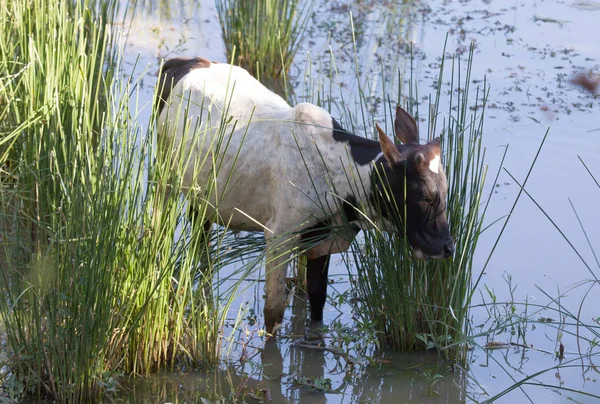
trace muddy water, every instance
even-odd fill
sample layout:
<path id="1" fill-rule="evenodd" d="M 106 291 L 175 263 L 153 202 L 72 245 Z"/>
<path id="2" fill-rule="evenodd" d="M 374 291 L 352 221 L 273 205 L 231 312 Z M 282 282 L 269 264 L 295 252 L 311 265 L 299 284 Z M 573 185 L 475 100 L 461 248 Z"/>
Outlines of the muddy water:
<path id="1" fill-rule="evenodd" d="M 597 37 L 600 1 L 489 1 L 455 1 L 390 2 L 317 1 L 310 28 L 290 76 L 298 100 L 313 88 L 304 78 L 307 65 L 315 75 L 328 76 L 331 44 L 341 85 L 349 109 L 358 98 L 349 12 L 353 15 L 361 82 L 367 83 L 373 95 L 379 94 L 383 85 L 393 88 L 398 83 L 381 81 L 379 58 L 392 78 L 398 70 L 408 75 L 410 47 L 416 59 L 412 69 L 422 97 L 433 91 L 444 44 L 448 33 L 447 53 L 466 54 L 472 41 L 476 48 L 472 75 L 475 87 L 484 77 L 491 86 L 485 124 L 485 141 L 491 174 L 497 172 L 504 149 L 509 147 L 504 166 L 521 183 L 547 129 L 551 129 L 526 189 L 563 231 L 596 275 L 600 273 L 569 201 L 573 203 L 593 245 L 600 246 L 600 229 L 597 208 L 600 191 L 586 172 L 578 157 L 600 178 L 600 97 L 568 82 L 577 71 L 600 71 L 600 48 Z M 239 398 L 250 392 L 258 399 L 270 396 L 273 402 L 441 402 L 484 401 L 532 374 L 559 365 L 555 353 L 563 341 L 565 361 L 574 360 L 590 346 L 571 333 L 590 334 L 583 328 L 566 327 L 564 332 L 556 331 L 561 315 L 549 309 L 534 314 L 534 305 L 546 305 L 561 294 L 560 305 L 587 324 L 598 325 L 600 299 L 597 287 L 586 295 L 589 284 L 572 288 L 577 283 L 594 277 L 539 208 L 523 194 L 483 275 L 472 311 L 473 334 L 488 334 L 475 339 L 468 372 L 450 368 L 433 354 L 401 355 L 385 352 L 377 354 L 378 365 L 368 367 L 366 372 L 347 373 L 345 359 L 334 353 L 299 347 L 293 343 L 305 332 L 306 307 L 301 298 L 295 298 L 286 314 L 284 335 L 291 337 L 266 346 L 252 321 L 246 321 L 242 334 L 234 337 L 247 341 L 244 351 L 236 344 L 231 358 L 245 357 L 245 361 L 234 361 L 209 374 L 183 371 L 125 383 L 125 394 L 115 398 L 121 402 L 191 402 L 222 397 Z M 136 10 L 126 48 L 129 69 L 137 63 L 136 78 L 142 74 L 139 121 L 146 125 L 159 57 L 199 55 L 217 61 L 226 61 L 214 5 L 208 0 L 201 4 L 180 2 L 167 8 L 149 4 Z M 529 381 L 600 395 L 599 372 L 582 361 L 573 366 L 547 371 Z M 331 269 L 333 281 L 324 321 L 337 327 L 331 334 L 331 345 L 341 342 L 336 336 L 358 335 L 347 306 L 330 304 L 347 289 L 347 270 L 339 257 Z M 500 398 L 498 402 L 591 402 L 592 398 L 556 388 L 525 385 Z M 492 194 L 486 218 L 489 223 L 508 214 L 520 188 L 504 169 Z M 502 226 L 496 224 L 483 234 L 473 268 L 474 278 L 480 274 Z M 247 309 L 245 316 L 262 313 L 262 284 L 253 284 L 236 302 Z M 535 323 L 516 322 L 514 326 L 489 334 L 497 320 L 512 312 L 529 314 Z M 478 304 L 494 299 L 498 302 L 515 301 L 516 307 L 500 305 L 491 314 Z M 480 348 L 489 340 L 517 343 L 503 349 L 488 351 Z M 373 102 L 373 108 L 382 110 L 382 103 Z M 540 318 L 550 318 L 554 322 L 540 323 Z"/>

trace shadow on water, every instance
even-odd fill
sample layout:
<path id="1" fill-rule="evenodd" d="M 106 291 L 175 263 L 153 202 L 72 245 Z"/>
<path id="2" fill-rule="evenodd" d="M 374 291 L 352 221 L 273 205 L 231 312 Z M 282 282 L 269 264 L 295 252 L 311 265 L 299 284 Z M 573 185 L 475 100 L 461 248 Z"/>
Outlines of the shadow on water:
<path id="1" fill-rule="evenodd" d="M 281 97 L 289 103 L 292 103 L 295 97 L 294 93 L 294 89 L 291 84 L 287 77 L 279 77 L 275 78 L 271 77 L 262 77 L 260 81 L 266 87 L 273 92 Z"/>

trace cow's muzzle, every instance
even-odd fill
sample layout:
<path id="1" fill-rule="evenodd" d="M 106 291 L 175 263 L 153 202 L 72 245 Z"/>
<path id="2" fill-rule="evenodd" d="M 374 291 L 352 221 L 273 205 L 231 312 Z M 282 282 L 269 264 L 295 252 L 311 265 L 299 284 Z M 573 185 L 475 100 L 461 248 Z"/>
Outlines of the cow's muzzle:
<path id="1" fill-rule="evenodd" d="M 413 247 L 413 253 L 416 258 L 420 260 L 424 260 L 426 261 L 430 259 L 443 259 L 448 258 L 454 255 L 456 248 L 454 243 L 452 240 L 448 240 L 443 246 L 443 251 L 439 254 L 428 254 L 419 248 Z"/>

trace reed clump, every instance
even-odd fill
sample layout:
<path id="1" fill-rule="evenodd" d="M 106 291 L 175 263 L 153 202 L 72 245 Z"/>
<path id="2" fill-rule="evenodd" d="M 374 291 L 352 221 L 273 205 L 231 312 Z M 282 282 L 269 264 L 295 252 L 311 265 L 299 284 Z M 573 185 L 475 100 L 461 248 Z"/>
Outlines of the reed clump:
<path id="1" fill-rule="evenodd" d="M 377 336 L 380 345 L 407 352 L 435 348 L 443 351 L 448 358 L 464 360 L 466 356 L 466 338 L 469 332 L 469 303 L 478 282 L 472 279 L 472 264 L 485 213 L 483 190 L 487 169 L 482 141 L 484 116 L 487 91 L 486 84 L 472 92 L 470 88 L 472 59 L 472 48 L 465 67 L 454 57 L 449 67 L 444 56 L 441 63 L 436 94 L 429 98 L 427 135 L 420 137 L 429 140 L 436 135 L 441 135 L 443 160 L 448 180 L 447 216 L 451 233 L 456 245 L 456 253 L 452 259 L 423 261 L 414 258 L 408 241 L 401 233 L 395 234 L 376 229 L 362 232 L 351 245 L 349 253 L 343 257 L 349 269 L 350 291 L 345 294 L 347 303 L 353 308 L 360 327 L 364 327 Z M 373 108 L 372 88 L 364 91 L 356 61 L 356 74 L 359 97 L 352 112 L 343 98 L 339 112 L 341 124 L 353 132 L 368 137 L 374 136 L 374 123 L 393 128 L 392 113 L 399 104 L 415 116 L 419 116 L 417 91 L 411 75 L 408 81 L 409 91 L 404 94 L 402 72 L 398 72 L 398 86 L 395 93 L 387 93 L 386 86 L 387 81 L 382 67 L 382 94 L 384 117 L 375 114 Z M 309 100 L 320 94 L 330 95 L 315 101 L 332 109 L 331 85 L 329 93 L 324 87 L 307 94 Z M 443 93 L 449 94 L 448 105 L 442 122 L 437 118 L 444 112 L 440 103 Z M 450 87 L 443 90 L 443 73 L 448 66 L 451 70 Z M 365 185 L 355 181 L 349 172 L 348 178 L 358 190 Z M 333 76 L 328 79 L 334 82 L 336 69 L 331 69 Z M 394 223 L 400 230 L 403 223 Z"/>
<path id="2" fill-rule="evenodd" d="M 481 207 L 483 188 L 487 170 L 484 159 L 486 150 L 482 147 L 483 121 L 485 106 L 485 84 L 483 91 L 475 93 L 476 109 L 471 111 L 470 91 L 472 56 L 472 51 L 468 59 L 466 69 L 462 73 L 459 59 L 453 59 L 449 93 L 450 97 L 446 118 L 439 124 L 441 86 L 430 105 L 429 124 L 429 137 L 436 133 L 441 133 L 443 155 L 448 181 L 447 217 L 456 247 L 454 258 L 443 260 L 420 261 L 413 257 L 407 238 L 374 230 L 365 232 L 363 240 L 353 245 L 349 263 L 357 270 L 351 273 L 351 281 L 361 304 L 355 307 L 363 322 L 377 329 L 381 343 L 398 350 L 409 351 L 434 348 L 443 349 L 452 347 L 457 349 L 446 350 L 447 356 L 465 359 L 464 345 L 457 344 L 468 334 L 468 304 L 474 285 L 472 280 L 471 267 L 478 237 L 482 230 L 484 211 Z M 438 83 L 443 83 L 444 60 L 440 68 Z"/>
<path id="3" fill-rule="evenodd" d="M 259 80 L 283 77 L 288 73 L 294 57 L 298 50 L 307 25 L 312 7 L 312 1 L 288 0 L 257 0 L 253 1 L 237 0 L 217 0 L 216 4 L 222 31 L 222 35 L 229 60 L 247 70 Z"/>
<path id="4" fill-rule="evenodd" d="M 96 400 L 103 391 L 117 388 L 117 376 L 126 373 L 141 374 L 182 364 L 207 367 L 218 362 L 220 351 L 220 333 L 238 284 L 223 277 L 210 288 L 203 287 L 220 267 L 236 261 L 246 251 L 232 252 L 233 238 L 216 231 L 211 238 L 211 255 L 205 254 L 209 245 L 199 232 L 191 231 L 186 204 L 180 195 L 189 191 L 181 186 L 182 173 L 191 157 L 185 150 L 167 148 L 155 134 L 154 113 L 147 133 L 138 125 L 136 111 L 129 110 L 130 94 L 136 94 L 135 86 L 120 77 L 121 55 L 114 43 L 111 24 L 115 2 L 67 2 L 55 0 L 33 0 L 29 2 L 3 2 L 0 23 L 0 68 L 7 73 L 0 80 L 0 152 L 3 164 L 0 176 L 0 227 L 1 245 L 0 310 L 10 361 L 4 380 L 17 379 L 25 392 L 44 394 L 63 403 Z M 197 221 L 204 222 L 205 206 L 199 201 Z M 227 136 L 226 125 L 222 125 L 214 140 Z"/>

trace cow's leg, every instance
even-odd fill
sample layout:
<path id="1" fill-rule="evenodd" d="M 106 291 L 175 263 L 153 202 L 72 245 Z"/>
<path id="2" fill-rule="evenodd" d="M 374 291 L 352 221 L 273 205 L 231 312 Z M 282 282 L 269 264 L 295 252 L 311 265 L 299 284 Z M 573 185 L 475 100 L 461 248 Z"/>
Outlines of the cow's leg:
<path id="1" fill-rule="evenodd" d="M 282 323 L 286 302 L 286 285 L 287 265 L 291 255 L 291 250 L 293 245 L 292 240 L 288 237 L 278 237 L 271 234 L 266 234 L 267 247 L 266 266 L 265 301 L 264 311 L 265 323 L 267 332 L 274 334 L 275 326 Z"/>
<path id="2" fill-rule="evenodd" d="M 188 217 L 192 226 L 192 231 L 200 231 L 201 233 L 199 238 L 201 254 L 208 251 L 208 242 L 210 238 L 210 233 L 212 226 L 212 221 L 208 220 L 204 220 L 201 227 L 199 225 L 203 218 L 200 213 L 190 204 L 188 211 Z"/>
<path id="3" fill-rule="evenodd" d="M 212 292 L 212 274 L 210 268 L 210 247 L 209 242 L 212 225 L 212 221 L 205 219 L 201 226 L 202 219 L 204 219 L 198 211 L 191 205 L 189 207 L 188 215 L 192 228 L 192 232 L 200 232 L 198 239 L 197 251 L 199 252 L 198 261 L 200 265 L 200 282 L 204 284 L 204 297 L 207 299 L 211 298 Z"/>
<path id="4" fill-rule="evenodd" d="M 330 258 L 330 254 L 313 259 L 307 259 L 307 288 L 311 312 L 311 320 L 314 322 L 319 322 L 323 320 L 323 309 L 325 304 L 327 293 L 328 273 Z"/>

